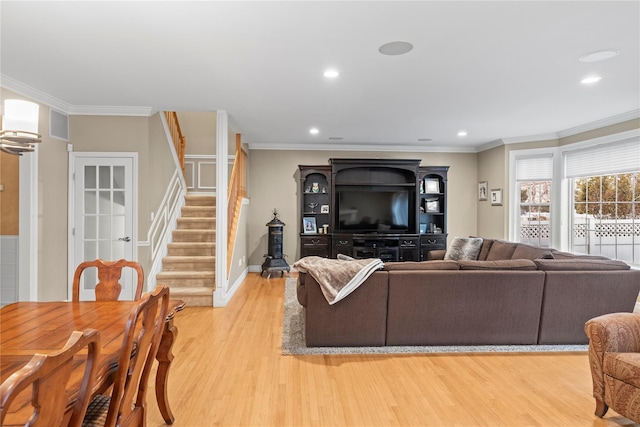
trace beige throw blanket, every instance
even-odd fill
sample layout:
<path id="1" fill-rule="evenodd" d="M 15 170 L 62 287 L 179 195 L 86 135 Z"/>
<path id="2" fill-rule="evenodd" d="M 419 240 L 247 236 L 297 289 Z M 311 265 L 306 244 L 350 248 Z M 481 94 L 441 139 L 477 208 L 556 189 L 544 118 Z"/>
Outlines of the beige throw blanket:
<path id="1" fill-rule="evenodd" d="M 384 266 L 383 262 L 379 259 L 331 259 L 314 256 L 308 256 L 297 261 L 293 265 L 298 271 L 310 274 L 319 284 L 324 295 L 329 304 L 332 305 L 344 298 L 352 292 L 374 272 Z"/>

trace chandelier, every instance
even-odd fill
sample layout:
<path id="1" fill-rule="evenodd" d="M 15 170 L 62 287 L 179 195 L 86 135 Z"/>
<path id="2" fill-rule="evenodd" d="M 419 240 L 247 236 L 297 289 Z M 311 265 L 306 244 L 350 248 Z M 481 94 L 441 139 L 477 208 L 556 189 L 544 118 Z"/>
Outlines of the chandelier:
<path id="1" fill-rule="evenodd" d="M 25 152 L 33 152 L 35 148 L 35 144 L 41 142 L 41 137 L 38 133 L 39 105 L 28 101 L 12 99 L 8 99 L 4 101 L 4 109 L 2 123 L 2 130 L 0 130 L 0 150 L 13 155 L 21 155 Z"/>

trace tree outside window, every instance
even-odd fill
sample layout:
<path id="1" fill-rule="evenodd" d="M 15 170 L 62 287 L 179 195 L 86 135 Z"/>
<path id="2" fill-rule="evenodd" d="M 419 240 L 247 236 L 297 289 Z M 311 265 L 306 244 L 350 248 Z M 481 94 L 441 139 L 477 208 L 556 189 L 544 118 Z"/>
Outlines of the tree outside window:
<path id="1" fill-rule="evenodd" d="M 631 263 L 640 264 L 640 171 L 636 172 L 577 178 L 573 180 L 574 198 L 573 203 L 572 250 L 583 253 L 604 255 Z"/>

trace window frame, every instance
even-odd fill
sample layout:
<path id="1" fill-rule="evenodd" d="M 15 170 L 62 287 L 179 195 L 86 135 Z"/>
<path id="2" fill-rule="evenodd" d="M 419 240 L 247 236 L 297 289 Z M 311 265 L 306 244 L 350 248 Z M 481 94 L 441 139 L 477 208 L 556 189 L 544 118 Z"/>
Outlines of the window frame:
<path id="1" fill-rule="evenodd" d="M 559 165 L 560 151 L 558 147 L 545 147 L 547 148 L 511 150 L 509 153 L 509 193 L 514 196 L 509 197 L 508 228 L 508 238 L 512 241 L 520 241 L 520 193 L 519 180 L 517 180 L 517 164 L 519 159 L 532 158 L 552 158 L 553 168 L 551 180 L 551 199 L 549 205 L 550 238 L 549 243 L 550 247 L 558 248 L 561 244 L 561 213 L 562 209 L 561 202 L 561 184 L 559 178 L 561 176 Z M 541 180 L 529 180 L 531 181 L 539 181 Z"/>
<path id="2" fill-rule="evenodd" d="M 519 186 L 517 179 L 517 159 L 525 157 L 543 157 L 551 155 L 553 159 L 553 172 L 551 192 L 550 215 L 550 246 L 565 251 L 571 251 L 573 194 L 572 178 L 565 177 L 566 156 L 579 151 L 591 149 L 598 145 L 619 143 L 632 138 L 640 138 L 640 129 L 631 130 L 586 140 L 580 142 L 552 147 L 525 149 L 519 149 L 515 148 L 509 151 L 509 166 L 508 185 L 509 191 L 508 226 L 508 239 L 514 241 L 519 241 L 520 223 L 520 207 Z M 610 175 L 618 173 L 611 171 Z M 608 175 L 600 173 L 597 175 Z"/>

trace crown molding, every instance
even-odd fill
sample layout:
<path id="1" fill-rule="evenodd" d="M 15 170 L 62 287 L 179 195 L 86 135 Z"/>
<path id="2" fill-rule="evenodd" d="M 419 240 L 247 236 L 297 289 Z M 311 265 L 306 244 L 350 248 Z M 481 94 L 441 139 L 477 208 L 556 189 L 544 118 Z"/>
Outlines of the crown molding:
<path id="1" fill-rule="evenodd" d="M 99 115 L 122 116 L 151 116 L 153 112 L 152 107 L 138 106 L 127 107 L 125 106 L 78 106 L 70 104 L 39 90 L 25 84 L 7 75 L 0 74 L 0 85 L 5 88 L 20 95 L 24 96 L 63 113 L 70 115 Z"/>
<path id="2" fill-rule="evenodd" d="M 563 138 L 590 131 L 597 129 L 631 120 L 640 118 L 640 109 L 636 109 L 625 113 L 623 113 L 591 122 L 571 128 L 563 130 L 557 132 L 557 138 Z"/>
<path id="3" fill-rule="evenodd" d="M 73 107 L 72 105 L 39 90 L 25 84 L 4 74 L 0 74 L 0 85 L 5 88 L 11 91 L 26 97 L 64 113 L 69 114 Z"/>
<path id="4" fill-rule="evenodd" d="M 310 150 L 358 151 L 375 149 L 376 151 L 431 152 L 477 153 L 503 145 L 559 139 L 631 120 L 640 118 L 640 109 L 630 111 L 560 131 L 555 133 L 520 137 L 499 139 L 473 147 L 423 146 L 385 144 L 385 145 L 373 145 L 369 143 L 355 143 L 346 145 L 336 144 L 325 145 L 320 148 L 316 146 L 310 147 L 304 143 L 289 145 L 273 143 L 248 144 L 251 149 L 277 150 L 286 149 Z M 0 86 L 45 105 L 58 111 L 70 115 L 148 116 L 155 114 L 158 110 L 152 107 L 144 106 L 107 106 L 73 105 L 59 99 L 4 74 L 0 74 Z"/>
<path id="5" fill-rule="evenodd" d="M 553 133 L 500 139 L 478 146 L 477 147 L 477 152 L 480 152 L 503 145 L 551 140 L 555 140 L 609 126 L 640 118 L 640 109 L 630 111 L 595 121 L 587 123 L 574 127 Z"/>
<path id="6" fill-rule="evenodd" d="M 505 145 L 516 144 L 521 143 L 553 140 L 557 140 L 558 138 L 557 134 L 553 133 L 548 134 L 543 134 L 527 136 L 508 138 L 504 138 L 493 141 L 477 147 L 477 152 L 481 152 L 497 147 Z"/>
<path id="7" fill-rule="evenodd" d="M 306 143 L 282 144 L 284 143 L 248 143 L 250 150 L 288 150 L 311 151 L 363 151 L 386 152 L 405 152 L 424 153 L 433 152 L 456 153 L 477 153 L 475 147 L 426 146 L 418 146 L 401 144 L 395 145 L 392 143 L 382 145 L 367 143 L 349 143 L 341 144 L 333 143 L 320 145 L 316 144 L 312 146 Z"/>
<path id="8" fill-rule="evenodd" d="M 136 106 L 74 106 L 68 114 L 74 115 L 83 115 L 106 116 L 143 116 L 147 117 L 151 116 L 153 111 L 152 107 Z"/>

